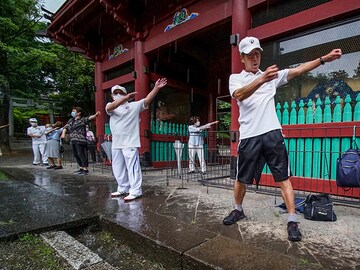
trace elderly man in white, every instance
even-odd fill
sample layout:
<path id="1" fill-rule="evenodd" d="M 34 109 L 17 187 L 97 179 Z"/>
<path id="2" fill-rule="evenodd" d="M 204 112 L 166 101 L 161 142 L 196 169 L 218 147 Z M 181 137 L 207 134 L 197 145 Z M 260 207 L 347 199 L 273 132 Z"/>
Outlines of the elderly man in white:
<path id="1" fill-rule="evenodd" d="M 33 165 L 38 165 L 41 163 L 41 159 L 44 166 L 48 166 L 48 160 L 46 152 L 46 143 L 45 126 L 39 126 L 36 118 L 30 118 L 29 121 L 31 125 L 31 126 L 27 128 L 27 135 L 32 138 L 32 147 L 34 156 Z"/>

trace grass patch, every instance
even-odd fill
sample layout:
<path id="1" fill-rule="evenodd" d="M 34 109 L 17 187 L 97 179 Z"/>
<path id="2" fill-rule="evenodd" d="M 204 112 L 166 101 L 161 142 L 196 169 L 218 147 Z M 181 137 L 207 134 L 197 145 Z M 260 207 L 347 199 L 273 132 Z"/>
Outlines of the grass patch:
<path id="1" fill-rule="evenodd" d="M 38 235 L 30 234 L 23 234 L 18 240 L 11 242 L 0 242 L 0 263 L 1 269 L 23 270 L 24 269 L 37 269 L 48 270 L 52 269 L 63 270 L 68 270 L 72 269 L 63 259 L 56 255 L 55 250 L 44 242 Z"/>
<path id="2" fill-rule="evenodd" d="M 4 172 L 0 170 L 0 180 L 9 180 L 9 179 L 8 175 Z"/>

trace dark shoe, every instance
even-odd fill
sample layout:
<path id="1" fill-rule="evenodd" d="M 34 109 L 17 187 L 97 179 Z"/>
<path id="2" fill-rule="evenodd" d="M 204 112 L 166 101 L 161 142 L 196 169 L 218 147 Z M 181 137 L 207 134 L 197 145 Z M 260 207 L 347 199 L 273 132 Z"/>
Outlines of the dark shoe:
<path id="1" fill-rule="evenodd" d="M 298 223 L 296 222 L 291 221 L 287 223 L 288 237 L 289 240 L 292 241 L 301 241 L 302 236 L 300 231 L 298 227 Z"/>
<path id="2" fill-rule="evenodd" d="M 192 174 L 196 172 L 194 171 L 189 171 L 188 174 Z"/>
<path id="3" fill-rule="evenodd" d="M 73 174 L 81 174 L 83 171 L 83 169 L 79 169 L 79 170 L 73 172 Z"/>
<path id="4" fill-rule="evenodd" d="M 83 170 L 83 171 L 78 174 L 80 175 L 89 175 L 89 171 L 87 170 Z"/>
<path id="5" fill-rule="evenodd" d="M 63 169 L 63 166 L 55 166 L 54 170 Z"/>
<path id="6" fill-rule="evenodd" d="M 202 175 L 205 175 L 207 173 L 205 172 L 201 172 Z"/>
<path id="7" fill-rule="evenodd" d="M 226 225 L 231 225 L 235 223 L 239 220 L 245 218 L 245 215 L 243 211 L 244 210 L 240 211 L 236 209 L 235 208 L 225 219 L 224 217 L 223 224 Z"/>
<path id="8" fill-rule="evenodd" d="M 54 169 L 58 166 L 52 165 L 46 168 L 47 169 Z"/>
<path id="9" fill-rule="evenodd" d="M 49 164 L 47 163 L 43 163 L 42 166 L 49 166 Z"/>

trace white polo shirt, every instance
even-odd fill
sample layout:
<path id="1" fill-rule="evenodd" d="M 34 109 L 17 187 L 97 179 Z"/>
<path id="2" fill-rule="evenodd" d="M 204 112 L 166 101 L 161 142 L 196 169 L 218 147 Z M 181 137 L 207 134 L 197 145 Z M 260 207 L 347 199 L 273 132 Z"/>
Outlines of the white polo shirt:
<path id="1" fill-rule="evenodd" d="M 47 142 L 45 132 L 46 129 L 45 126 L 38 126 L 34 127 L 32 126 L 27 128 L 27 135 L 41 135 L 41 137 L 40 138 L 32 137 L 32 143 L 35 144 L 42 144 Z"/>
<path id="2" fill-rule="evenodd" d="M 237 100 L 240 115 L 238 120 L 240 125 L 239 132 L 240 130 L 240 139 L 243 139 L 260 135 L 276 129 L 282 129 L 276 113 L 274 97 L 276 93 L 277 88 L 287 83 L 287 79 L 289 70 L 285 69 L 278 72 L 278 78 L 264 84 L 259 88 L 249 97 L 242 101 Z M 240 74 L 232 74 L 229 79 L 229 90 L 230 94 L 234 99 L 233 95 L 235 90 L 243 87 L 249 84 L 259 77 L 263 72 L 259 70 L 256 74 L 243 70 Z"/>
<path id="3" fill-rule="evenodd" d="M 141 111 L 147 109 L 144 105 L 144 99 L 132 102 L 127 102 L 121 105 L 113 111 L 109 113 L 107 108 L 110 103 L 107 104 L 105 109 L 108 115 L 110 115 L 110 128 L 112 135 L 112 149 L 120 148 L 139 147 L 141 146 L 140 141 L 140 130 L 139 122 L 140 120 L 139 115 Z"/>

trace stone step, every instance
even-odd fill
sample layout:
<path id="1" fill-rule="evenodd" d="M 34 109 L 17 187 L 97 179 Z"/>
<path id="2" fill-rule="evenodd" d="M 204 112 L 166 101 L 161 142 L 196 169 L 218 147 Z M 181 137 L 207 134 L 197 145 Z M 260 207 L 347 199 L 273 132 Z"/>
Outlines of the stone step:
<path id="1" fill-rule="evenodd" d="M 43 240 L 53 248 L 63 258 L 76 270 L 80 269 L 93 270 L 115 270 L 115 268 L 105 261 L 99 256 L 67 233 L 63 231 L 52 231 L 50 232 L 45 232 L 40 234 Z"/>

